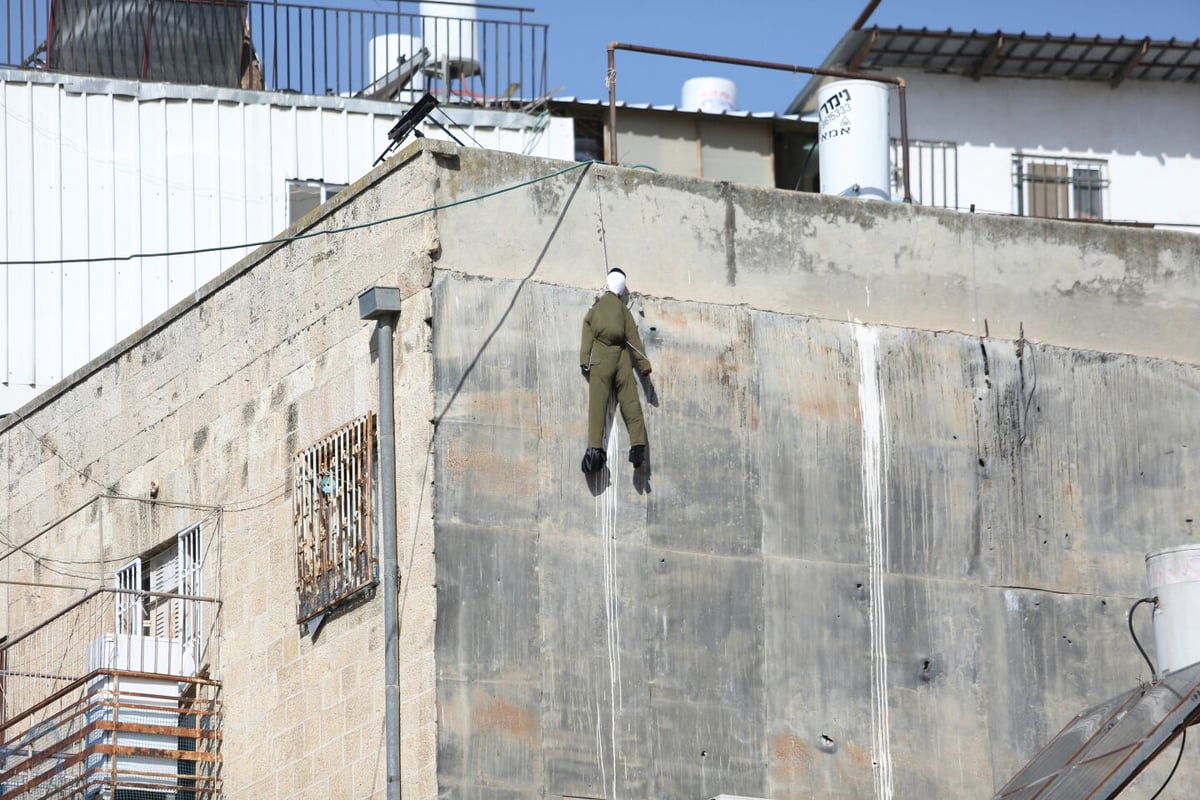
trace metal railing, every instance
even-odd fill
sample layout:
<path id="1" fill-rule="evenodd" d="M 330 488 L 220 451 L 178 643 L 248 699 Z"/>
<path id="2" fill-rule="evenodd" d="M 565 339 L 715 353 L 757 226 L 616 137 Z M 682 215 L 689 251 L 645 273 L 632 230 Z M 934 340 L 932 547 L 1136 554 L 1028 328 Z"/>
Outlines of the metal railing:
<path id="1" fill-rule="evenodd" d="M 118 670 L 96 670 L 67 685 L 22 716 L 0 728 L 4 743 L 0 747 L 0 800 L 65 800 L 82 797 L 185 798 L 192 800 L 219 800 L 223 795 L 221 775 L 222 702 L 218 683 L 197 677 L 174 677 L 170 680 L 157 680 L 142 674 Z"/>
<path id="2" fill-rule="evenodd" d="M 445 1 L 421 6 L 438 14 L 399 13 L 274 2 L 233 0 L 5 0 L 7 21 L 0 57 L 7 66 L 134 80 L 210 85 L 316 95 L 407 99 L 404 93 L 432 92 L 443 102 L 490 107 L 512 107 L 546 95 L 548 25 L 527 21 L 533 8 Z"/>
<path id="3" fill-rule="evenodd" d="M 153 592 L 105 589 L 94 591 L 0 648 L 0 800 L 71 798 L 107 791 L 106 796 L 184 796 L 214 800 L 221 796 L 220 764 L 221 716 L 220 683 L 206 676 L 218 602 L 212 599 Z M 123 630 L 122 608 L 131 602 L 158 606 L 175 617 L 210 620 L 205 629 L 172 626 L 164 636 Z"/>

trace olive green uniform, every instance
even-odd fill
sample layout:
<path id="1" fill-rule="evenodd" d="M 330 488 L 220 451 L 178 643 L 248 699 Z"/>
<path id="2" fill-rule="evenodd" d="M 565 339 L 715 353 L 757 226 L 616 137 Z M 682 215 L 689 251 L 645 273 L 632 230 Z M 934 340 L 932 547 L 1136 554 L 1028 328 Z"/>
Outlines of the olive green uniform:
<path id="1" fill-rule="evenodd" d="M 645 373 L 652 368 L 644 352 L 644 346 L 632 315 L 619 297 L 607 290 L 586 314 L 583 324 L 579 364 L 589 370 L 588 448 L 601 448 L 608 400 L 615 384 L 619 406 L 632 446 L 647 445 L 647 437 L 630 352 L 632 348 L 639 372 Z"/>

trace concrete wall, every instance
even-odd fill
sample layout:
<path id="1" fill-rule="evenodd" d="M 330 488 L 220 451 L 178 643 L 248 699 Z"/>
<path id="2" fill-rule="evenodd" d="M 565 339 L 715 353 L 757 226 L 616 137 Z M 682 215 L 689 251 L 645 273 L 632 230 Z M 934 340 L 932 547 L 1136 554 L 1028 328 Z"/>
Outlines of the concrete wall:
<path id="1" fill-rule="evenodd" d="M 385 792 L 382 602 L 379 592 L 335 613 L 313 638 L 296 625 L 296 536 L 293 529 L 292 456 L 338 426 L 378 406 L 377 360 L 371 342 L 374 325 L 359 320 L 357 294 L 374 285 L 400 286 L 405 300 L 396 339 L 397 445 L 406 456 L 398 473 L 398 542 L 401 568 L 403 789 L 410 798 L 436 794 L 433 641 L 434 607 L 430 470 L 422 455 L 430 451 L 429 252 L 434 235 L 428 215 L 257 251 L 151 325 L 0 423 L 0 524 L 4 599 L 0 631 L 11 638 L 64 607 L 89 587 L 112 585 L 114 571 L 133 557 L 167 541 L 188 524 L 202 522 L 206 593 L 222 600 L 207 671 L 222 684 L 225 797 L 382 798 Z M 433 157 L 418 154 L 385 164 L 331 206 L 313 213 L 292 231 L 357 225 L 428 206 Z M 85 632 L 99 626 L 83 619 L 67 639 L 50 642 L 67 659 L 87 647 Z"/>
<path id="2" fill-rule="evenodd" d="M 544 181 L 520 193 L 439 212 L 440 255 L 434 284 L 440 788 L 451 797 L 712 797 L 720 792 L 757 797 L 974 797 L 990 795 L 1076 712 L 1150 677 L 1126 629 L 1126 611 L 1145 591 L 1143 555 L 1194 538 L 1199 373 L 1195 364 L 1105 350 L 1192 352 L 1196 271 L 1179 254 L 1195 247 L 1191 237 L 984 218 L 774 193 L 593 168 Z M 608 442 L 612 473 L 590 482 L 578 470 L 585 437 L 585 391 L 575 365 L 579 324 L 603 275 L 605 258 L 626 268 L 655 371 L 646 398 L 652 471 L 639 477 L 623 462 L 628 442 L 619 423 Z M 551 171 L 552 166 L 463 155 L 436 189 L 443 204 Z M 1163 258 L 1176 264 L 1149 293 L 1131 277 Z M 1148 798 L 1171 765 L 1155 765 L 1128 794 Z M 989 308 L 992 336 L 985 336 L 975 308 Z M 1151 639 L 1145 616 L 1137 622 L 1143 643 Z"/>
<path id="3" fill-rule="evenodd" d="M 618 154 L 623 165 L 638 165 L 673 174 L 706 178 L 710 180 L 727 180 L 749 185 L 774 188 L 776 184 L 774 150 L 774 127 L 770 119 L 756 123 L 747 119 L 731 119 L 702 114 L 668 113 L 621 108 L 618 113 Z"/>
<path id="4" fill-rule="evenodd" d="M 606 263 L 628 267 L 631 287 L 650 296 L 737 305 L 844 321 L 849 320 L 1012 339 L 1023 335 L 1035 342 L 1200 363 L 1200 239 L 1188 234 L 973 215 L 892 204 L 874 204 L 635 171 L 615 171 L 596 165 L 532 185 L 530 190 L 439 211 L 439 236 L 455 270 L 503 278 L 531 277 L 542 282 L 584 287 L 601 287 Z M 549 174 L 562 165 L 529 159 L 479 158 L 469 151 L 442 178 L 436 194 L 442 204 Z"/>
<path id="5" fill-rule="evenodd" d="M 646 405 L 651 471 L 635 476 L 624 459 L 629 443 L 619 422 L 608 441 L 610 473 L 593 482 L 578 472 L 585 439 L 585 388 L 576 370 L 576 330 L 592 294 L 564 287 L 438 273 L 434 291 L 437 452 L 438 645 L 441 787 L 452 797 L 710 797 L 722 793 L 771 798 L 987 797 L 1078 711 L 1151 677 L 1124 627 L 1127 608 L 1145 592 L 1143 554 L 1193 540 L 1200 455 L 1193 410 L 1200 401 L 1200 369 L 1174 362 L 780 314 L 734 306 L 643 298 L 637 306 L 655 368 Z M 1138 621 L 1143 642 L 1150 641 L 1148 615 Z M 436 324 L 456 317 L 474 324 Z"/>

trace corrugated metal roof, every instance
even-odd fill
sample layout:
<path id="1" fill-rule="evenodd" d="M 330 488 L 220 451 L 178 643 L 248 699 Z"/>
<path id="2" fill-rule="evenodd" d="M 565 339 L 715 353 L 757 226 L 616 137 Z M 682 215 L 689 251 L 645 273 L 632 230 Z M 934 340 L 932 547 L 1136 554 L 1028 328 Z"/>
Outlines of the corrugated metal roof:
<path id="1" fill-rule="evenodd" d="M 826 60 L 825 66 L 857 71 L 881 71 L 907 69 L 975 78 L 994 77 L 1039 78 L 1106 82 L 1115 87 L 1126 80 L 1185 83 L 1200 82 L 1200 41 L 1158 40 L 1139 38 L 1017 33 L 893 28 L 873 28 L 848 32 Z M 790 105 L 788 112 L 800 111 L 810 101 L 821 82 L 813 79 Z"/>
<path id="2" fill-rule="evenodd" d="M 761 119 L 768 120 L 774 119 L 795 122 L 801 121 L 798 114 L 780 114 L 772 111 L 762 112 L 754 112 L 739 110 L 714 112 L 688 108 L 670 104 L 630 103 L 623 101 L 617 101 L 618 108 L 704 115 L 706 116 Z M 555 97 L 551 102 L 557 104 L 607 107 L 608 103 L 607 99 L 584 99 L 571 96 Z"/>
<path id="3" fill-rule="evenodd" d="M 862 32 L 860 45 L 852 57 L 859 61 L 855 69 L 872 70 L 905 68 L 978 77 L 988 76 L 1034 78 L 1055 78 L 1119 83 L 1125 79 L 1155 81 L 1194 82 L 1200 74 L 1200 40 L 1188 42 L 1141 39 L 1027 34 L 971 32 L 892 29 L 875 28 Z"/>

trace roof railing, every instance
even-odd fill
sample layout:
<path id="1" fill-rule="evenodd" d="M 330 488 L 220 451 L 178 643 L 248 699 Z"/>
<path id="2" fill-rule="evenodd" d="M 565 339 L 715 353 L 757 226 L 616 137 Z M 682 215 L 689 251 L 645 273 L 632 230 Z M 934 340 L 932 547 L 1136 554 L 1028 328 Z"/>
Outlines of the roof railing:
<path id="1" fill-rule="evenodd" d="M 443 103 L 489 107 L 516 107 L 546 94 L 548 25 L 528 21 L 533 8 L 445 1 L 421 5 L 437 14 L 415 14 L 248 0 L 6 0 L 6 35 L 0 42 L 0 63 L 11 67 L 130 80 L 176 83 L 302 94 L 410 101 L 430 91 Z"/>

